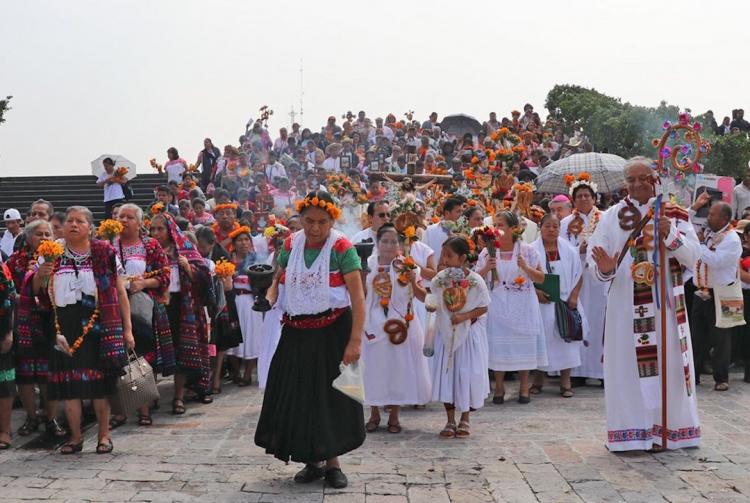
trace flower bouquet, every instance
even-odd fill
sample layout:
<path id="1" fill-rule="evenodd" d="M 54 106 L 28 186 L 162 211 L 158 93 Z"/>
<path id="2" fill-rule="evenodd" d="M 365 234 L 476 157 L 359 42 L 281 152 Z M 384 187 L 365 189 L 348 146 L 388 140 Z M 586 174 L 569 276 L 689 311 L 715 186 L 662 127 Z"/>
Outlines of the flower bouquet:
<path id="1" fill-rule="evenodd" d="M 157 163 L 156 159 L 151 158 L 149 162 L 151 167 L 156 170 L 159 174 L 163 174 L 163 166 Z"/>
<path id="2" fill-rule="evenodd" d="M 489 226 L 485 226 L 475 230 L 475 234 L 482 238 L 486 246 L 489 257 L 493 258 L 497 258 L 497 250 L 500 245 L 500 238 L 503 234 L 503 232 L 497 229 L 495 229 Z M 496 267 L 491 269 L 491 278 L 490 289 L 493 289 L 495 284 L 499 279 Z"/>
<path id="3" fill-rule="evenodd" d="M 215 270 L 216 275 L 221 279 L 230 278 L 234 276 L 236 270 L 236 266 L 232 263 L 226 260 L 227 259 L 222 259 L 216 263 Z"/>
<path id="4" fill-rule="evenodd" d="M 111 219 L 106 219 L 100 223 L 98 227 L 97 226 L 96 236 L 101 239 L 105 239 L 111 242 L 121 233 L 123 229 L 123 225 L 119 221 Z"/>

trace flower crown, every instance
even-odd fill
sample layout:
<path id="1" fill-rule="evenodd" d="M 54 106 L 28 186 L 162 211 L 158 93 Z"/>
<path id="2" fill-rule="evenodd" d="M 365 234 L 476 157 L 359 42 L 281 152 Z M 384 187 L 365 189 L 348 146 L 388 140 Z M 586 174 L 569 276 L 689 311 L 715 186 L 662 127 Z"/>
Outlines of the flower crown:
<path id="1" fill-rule="evenodd" d="M 563 177 L 566 184 L 569 188 L 569 194 L 572 198 L 574 192 L 578 187 L 582 186 L 586 186 L 590 188 L 594 193 L 598 193 L 598 188 L 597 184 L 593 182 L 590 174 L 586 171 L 579 173 L 577 177 L 571 174 L 567 174 Z"/>
<path id="2" fill-rule="evenodd" d="M 308 207 L 317 207 L 328 212 L 332 219 L 336 220 L 340 218 L 341 214 L 341 210 L 336 205 L 316 196 L 311 197 L 306 197 L 302 200 L 296 202 L 296 211 L 301 214 L 304 209 Z"/>
<path id="3" fill-rule="evenodd" d="M 249 227 L 247 226 L 242 226 L 237 228 L 229 233 L 229 237 L 233 240 L 242 234 L 246 234 L 251 235 L 251 231 Z"/>
<path id="4" fill-rule="evenodd" d="M 229 209 L 236 210 L 239 206 L 235 203 L 222 203 L 224 204 L 219 204 L 214 207 L 213 212 L 216 213 L 220 211 L 225 209 Z"/>

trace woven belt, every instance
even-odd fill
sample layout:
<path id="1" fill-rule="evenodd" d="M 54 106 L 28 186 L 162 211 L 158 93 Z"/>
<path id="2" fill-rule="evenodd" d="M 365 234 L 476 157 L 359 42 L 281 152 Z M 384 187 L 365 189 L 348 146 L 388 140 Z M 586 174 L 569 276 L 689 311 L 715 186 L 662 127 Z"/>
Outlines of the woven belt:
<path id="1" fill-rule="evenodd" d="M 350 309 L 346 307 L 344 308 L 338 308 L 312 315 L 289 316 L 286 312 L 283 316 L 282 323 L 296 329 L 316 329 L 323 328 L 332 324 L 345 312 Z"/>

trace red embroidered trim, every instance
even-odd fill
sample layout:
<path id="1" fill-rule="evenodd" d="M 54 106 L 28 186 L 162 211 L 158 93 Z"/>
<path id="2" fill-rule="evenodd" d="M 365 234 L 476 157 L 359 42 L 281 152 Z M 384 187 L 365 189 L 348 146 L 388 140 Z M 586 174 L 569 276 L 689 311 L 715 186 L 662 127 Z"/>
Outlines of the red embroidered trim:
<path id="1" fill-rule="evenodd" d="M 317 329 L 326 327 L 337 321 L 335 320 L 350 308 L 336 308 L 323 315 L 314 315 L 307 317 L 292 319 L 286 313 L 283 315 L 282 324 L 297 329 Z"/>

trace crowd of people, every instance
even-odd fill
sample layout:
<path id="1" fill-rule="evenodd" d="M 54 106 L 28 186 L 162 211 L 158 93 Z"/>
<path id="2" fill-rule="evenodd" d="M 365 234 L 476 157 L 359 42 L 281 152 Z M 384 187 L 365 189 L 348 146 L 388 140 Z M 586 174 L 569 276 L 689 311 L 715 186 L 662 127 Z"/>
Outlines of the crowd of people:
<path id="1" fill-rule="evenodd" d="M 741 278 L 747 309 L 750 290 L 750 227 L 735 219 L 731 206 L 701 193 L 688 211 L 671 205 L 657 222 L 650 219 L 655 175 L 647 158 L 633 158 L 624 167 L 625 188 L 617 193 L 602 193 L 587 172 L 569 177 L 567 194 L 537 192 L 532 181 L 554 160 L 593 150 L 582 130 L 566 133 L 550 116 L 543 122 L 531 105 L 500 120 L 492 112 L 479 133 L 455 137 L 442 130 L 436 113 L 424 121 L 347 114 L 340 127 L 332 116 L 318 133 L 295 124 L 273 141 L 262 120 L 255 121 L 240 138 L 240 145 L 219 149 L 207 138 L 194 165 L 170 147 L 166 163 L 150 162 L 165 177 L 148 209 L 128 203 L 112 162 L 98 181 L 105 191 L 107 216 L 120 224 L 96 224 L 89 209 L 75 206 L 56 214 L 48 201 L 35 201 L 23 223 L 18 209 L 5 210 L 6 233 L 0 241 L 4 261 L 0 308 L 0 448 L 11 447 L 10 410 L 16 387 L 27 416 L 17 433 L 31 436 L 43 423 L 47 434 L 66 439 L 61 454 L 81 452 L 81 400 L 91 400 L 98 422 L 97 454 L 113 451 L 111 431 L 129 420 L 126 414 L 109 412 L 114 382 L 129 350 L 145 357 L 160 377 L 175 376 L 171 413 L 184 415 L 190 402 L 209 404 L 228 382 L 243 388 L 256 381 L 266 391 L 254 441 L 275 457 L 307 464 L 294 480 L 308 482 L 324 477 L 333 488 L 347 485 L 337 459 L 380 429 L 382 411 L 387 412 L 386 432 L 401 433 L 400 409 L 441 401 L 447 414 L 442 439 L 471 436 L 471 413 L 490 403 L 501 406 L 510 395 L 523 405 L 544 390 L 550 376 L 559 377 L 559 396 L 572 400 L 576 385 L 606 385 L 609 450 L 649 449 L 661 443 L 655 388 L 658 321 L 654 316 L 654 272 L 646 258 L 656 235 L 665 242 L 671 272 L 669 313 L 670 389 L 669 448 L 696 445 L 701 438 L 694 389 L 703 374 L 713 374 L 715 391 L 729 390 L 729 369 L 734 360 L 750 366 L 746 327 L 726 327 L 717 321 L 713 290 Z M 341 368 L 362 358 L 366 416 L 360 404 L 330 387 Z M 254 274 L 259 264 L 273 266 L 274 280 L 267 292 L 257 287 Z M 136 414 L 139 426 L 151 427 L 156 403 L 142 403 Z M 694 215 L 709 205 L 706 224 L 696 225 Z M 271 303 L 270 311 L 256 311 L 261 295 Z M 517 394 L 505 390 L 510 379 L 518 379 Z M 64 402 L 64 422 L 58 417 L 60 401 Z"/>

